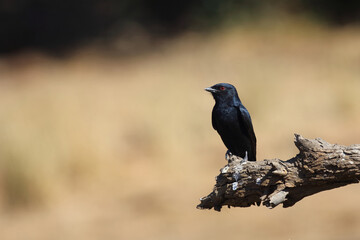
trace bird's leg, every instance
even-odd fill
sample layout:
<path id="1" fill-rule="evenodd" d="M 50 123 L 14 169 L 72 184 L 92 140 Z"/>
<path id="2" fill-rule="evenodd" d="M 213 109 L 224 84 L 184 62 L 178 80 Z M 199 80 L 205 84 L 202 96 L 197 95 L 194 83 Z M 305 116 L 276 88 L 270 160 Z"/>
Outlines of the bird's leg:
<path id="1" fill-rule="evenodd" d="M 242 161 L 244 162 L 248 161 L 248 153 L 249 152 L 245 151 L 245 155 Z"/>
<path id="2" fill-rule="evenodd" d="M 229 161 L 233 155 L 228 149 L 225 155 L 225 159 L 229 162 Z"/>

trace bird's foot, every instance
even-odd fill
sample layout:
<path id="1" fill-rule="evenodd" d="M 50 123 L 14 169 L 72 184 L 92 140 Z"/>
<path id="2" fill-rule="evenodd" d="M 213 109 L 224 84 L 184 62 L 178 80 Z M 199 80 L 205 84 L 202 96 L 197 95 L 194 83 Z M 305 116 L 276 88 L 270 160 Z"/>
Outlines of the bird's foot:
<path id="1" fill-rule="evenodd" d="M 228 149 L 225 155 L 225 158 L 228 162 L 232 159 L 231 158 L 233 155 Z"/>
<path id="2" fill-rule="evenodd" d="M 230 150 L 227 150 L 226 155 L 225 153 L 225 158 L 229 163 L 233 161 L 235 159 L 233 158 L 238 158 L 242 159 L 241 162 L 245 162 L 249 161 L 248 157 L 248 153 L 249 152 L 245 151 L 245 156 L 242 158 L 233 154 Z"/>

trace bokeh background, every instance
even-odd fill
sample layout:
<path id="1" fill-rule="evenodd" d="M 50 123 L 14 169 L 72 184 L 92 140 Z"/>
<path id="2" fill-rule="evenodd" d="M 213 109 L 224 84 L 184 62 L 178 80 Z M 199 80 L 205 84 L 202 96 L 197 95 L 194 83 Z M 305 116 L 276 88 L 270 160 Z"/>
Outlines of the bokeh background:
<path id="1" fill-rule="evenodd" d="M 0 4 L 0 234 L 1 240 L 84 239 L 158 240 L 199 239 L 340 239 L 351 240 L 360 239 L 360 190 L 357 184 L 313 195 L 287 209 L 279 207 L 272 210 L 261 207 L 223 209 L 221 213 L 196 209 L 199 199 L 210 192 L 221 167 L 225 165 L 224 154 L 226 150 L 218 135 L 211 127 L 211 112 L 214 102 L 210 94 L 202 89 L 219 82 L 229 82 L 237 87 L 240 97 L 251 114 L 258 141 L 258 159 L 271 158 L 289 159 L 298 152 L 293 143 L 293 134 L 298 133 L 309 138 L 320 137 L 332 143 L 347 145 L 360 143 L 360 2 L 323 0 L 309 1 L 268 1 L 198 0 L 194 1 L 96 0 L 84 1 L 2 0 Z"/>

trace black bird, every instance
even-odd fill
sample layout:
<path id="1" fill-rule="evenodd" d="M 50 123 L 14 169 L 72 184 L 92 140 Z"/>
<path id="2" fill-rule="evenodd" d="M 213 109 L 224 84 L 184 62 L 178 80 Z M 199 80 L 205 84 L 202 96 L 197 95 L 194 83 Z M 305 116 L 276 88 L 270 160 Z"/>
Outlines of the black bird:
<path id="1" fill-rule="evenodd" d="M 205 89 L 206 91 L 211 92 L 215 100 L 215 105 L 212 111 L 212 126 L 219 134 L 225 145 L 232 154 L 244 158 L 247 152 L 249 161 L 256 161 L 256 139 L 252 124 L 251 118 L 249 113 L 240 100 L 237 93 L 236 89 L 233 85 L 225 83 L 220 83 Z"/>

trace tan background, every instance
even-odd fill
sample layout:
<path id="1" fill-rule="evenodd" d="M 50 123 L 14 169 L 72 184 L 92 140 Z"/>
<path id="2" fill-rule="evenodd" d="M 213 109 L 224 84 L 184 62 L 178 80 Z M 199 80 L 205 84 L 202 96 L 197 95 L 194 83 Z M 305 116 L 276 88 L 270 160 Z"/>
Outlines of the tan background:
<path id="1" fill-rule="evenodd" d="M 226 150 L 217 133 L 212 129 L 210 116 L 214 101 L 204 88 L 219 82 L 228 82 L 235 85 L 243 102 L 251 114 L 258 141 L 258 159 L 277 157 L 286 160 L 298 153 L 293 143 L 293 134 L 298 133 L 309 138 L 320 137 L 330 142 L 347 145 L 360 143 L 360 30 L 351 28 L 333 29 L 311 25 L 301 20 L 283 24 L 230 27 L 205 36 L 189 32 L 148 53 L 125 58 L 107 56 L 90 49 L 83 49 L 65 59 L 59 60 L 34 52 L 29 52 L 0 59 L 0 211 L 0 236 L 2 240 L 23 239 L 31 240 L 52 239 L 149 239 L 268 239 L 360 239 L 360 187 L 355 185 L 325 192 L 306 198 L 291 208 L 269 210 L 264 207 L 253 207 L 246 209 L 224 209 L 220 212 L 196 210 L 199 199 L 210 192 L 220 168 L 225 165 L 224 155 Z"/>

